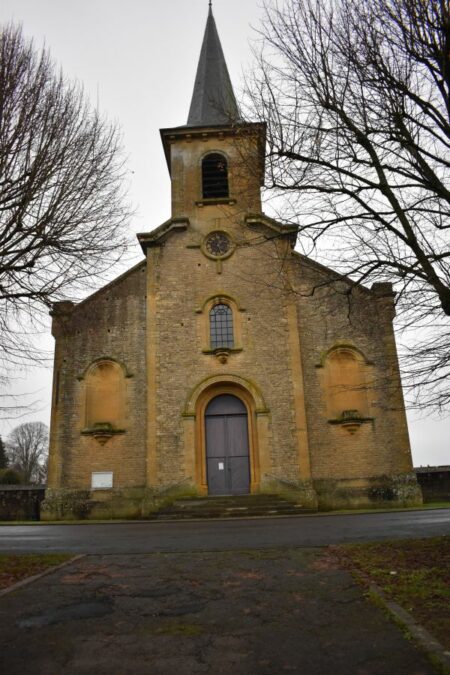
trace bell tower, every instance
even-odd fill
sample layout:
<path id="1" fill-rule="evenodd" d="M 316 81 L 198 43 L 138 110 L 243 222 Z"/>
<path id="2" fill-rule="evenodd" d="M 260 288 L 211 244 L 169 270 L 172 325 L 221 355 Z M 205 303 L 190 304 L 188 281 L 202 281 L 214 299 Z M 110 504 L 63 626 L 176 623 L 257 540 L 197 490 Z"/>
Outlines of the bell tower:
<path id="1" fill-rule="evenodd" d="M 210 3 L 187 122 L 184 126 L 160 130 L 171 181 L 171 215 L 172 219 L 187 219 L 201 230 L 215 218 L 225 218 L 242 219 L 244 214 L 259 214 L 261 210 L 260 189 L 263 181 L 264 165 L 265 125 L 244 122 L 236 100 Z"/>

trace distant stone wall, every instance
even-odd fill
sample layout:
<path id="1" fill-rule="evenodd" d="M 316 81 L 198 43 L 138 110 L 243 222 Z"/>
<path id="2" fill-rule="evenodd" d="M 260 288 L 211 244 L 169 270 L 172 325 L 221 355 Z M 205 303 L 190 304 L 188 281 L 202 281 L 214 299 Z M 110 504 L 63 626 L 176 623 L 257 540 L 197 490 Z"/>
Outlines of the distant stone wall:
<path id="1" fill-rule="evenodd" d="M 40 520 L 40 505 L 45 496 L 45 487 L 35 486 L 0 485 L 0 521 L 27 520 Z"/>
<path id="2" fill-rule="evenodd" d="M 422 467 L 414 469 L 423 494 L 424 502 L 443 501 L 450 501 L 450 466 L 439 466 L 435 467 Z"/>

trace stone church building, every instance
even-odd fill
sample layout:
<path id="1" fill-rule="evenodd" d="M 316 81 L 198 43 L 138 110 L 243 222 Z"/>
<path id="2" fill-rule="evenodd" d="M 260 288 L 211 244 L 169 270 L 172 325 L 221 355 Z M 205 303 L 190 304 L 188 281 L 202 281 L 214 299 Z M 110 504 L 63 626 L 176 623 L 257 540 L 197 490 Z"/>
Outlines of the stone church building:
<path id="1" fill-rule="evenodd" d="M 412 464 L 393 328 L 394 296 L 390 283 L 356 287 L 347 279 L 295 251 L 296 228 L 282 225 L 263 214 L 260 191 L 264 175 L 265 126 L 241 121 L 213 16 L 210 8 L 187 124 L 160 131 L 171 180 L 171 218 L 155 229 L 137 236 L 145 258 L 136 266 L 78 304 L 57 302 L 52 310 L 55 354 L 48 489 L 42 511 L 43 518 L 116 517 L 144 517 L 177 497 L 269 493 L 282 494 L 309 509 L 422 503 Z"/>

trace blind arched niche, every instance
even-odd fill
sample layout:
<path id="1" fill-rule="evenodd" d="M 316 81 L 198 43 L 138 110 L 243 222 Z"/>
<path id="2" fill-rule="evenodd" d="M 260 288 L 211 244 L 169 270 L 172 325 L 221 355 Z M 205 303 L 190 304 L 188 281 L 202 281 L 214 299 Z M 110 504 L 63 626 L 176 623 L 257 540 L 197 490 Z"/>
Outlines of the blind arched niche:
<path id="1" fill-rule="evenodd" d="M 115 429 L 123 426 L 125 414 L 125 379 L 123 371 L 119 364 L 109 360 L 104 360 L 93 365 L 88 372 L 86 378 L 86 416 L 85 423 L 87 428 L 91 429 L 103 425 L 108 425 Z"/>
<path id="2" fill-rule="evenodd" d="M 335 349 L 328 354 L 325 360 L 325 386 L 328 412 L 328 416 L 332 419 L 340 419 L 350 415 L 364 418 L 368 416 L 368 403 L 366 370 L 365 363 L 360 353 L 349 347 Z"/>

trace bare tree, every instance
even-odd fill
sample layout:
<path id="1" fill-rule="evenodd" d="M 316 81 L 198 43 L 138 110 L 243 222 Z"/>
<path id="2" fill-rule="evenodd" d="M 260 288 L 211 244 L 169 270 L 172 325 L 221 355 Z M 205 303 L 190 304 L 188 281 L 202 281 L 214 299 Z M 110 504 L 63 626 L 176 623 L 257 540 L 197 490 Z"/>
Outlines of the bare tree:
<path id="1" fill-rule="evenodd" d="M 28 422 L 20 425 L 13 429 L 8 437 L 6 446 L 9 462 L 9 466 L 16 470 L 21 476 L 24 483 L 41 482 L 45 479 L 44 474 L 48 453 L 48 428 L 43 422 Z"/>
<path id="2" fill-rule="evenodd" d="M 268 152 L 266 185 L 273 196 L 283 196 L 280 218 L 299 223 L 299 243 L 310 253 L 315 250 L 323 260 L 358 283 L 393 281 L 396 289 L 399 325 L 414 332 L 405 363 L 410 385 L 419 385 L 420 402 L 442 409 L 450 403 L 448 383 L 450 358 L 450 239 L 450 13 L 448 0 L 287 0 L 266 4 L 262 46 L 258 54 L 258 65 L 248 82 L 249 113 L 267 122 Z"/>
<path id="3" fill-rule="evenodd" d="M 2 469 L 6 469 L 8 465 L 8 457 L 6 453 L 6 447 L 1 436 L 0 437 L 0 470 Z"/>
<path id="4" fill-rule="evenodd" d="M 35 358 L 37 353 L 23 328 L 29 319 L 35 320 L 41 311 L 47 311 L 53 301 L 75 294 L 112 266 L 122 255 L 126 246 L 125 223 L 130 213 L 124 198 L 123 183 L 124 173 L 118 130 L 89 105 L 80 87 L 67 82 L 57 70 L 46 49 L 40 51 L 24 38 L 20 27 L 8 25 L 0 32 L 0 348 L 5 362 L 16 364 L 24 358 Z"/>

